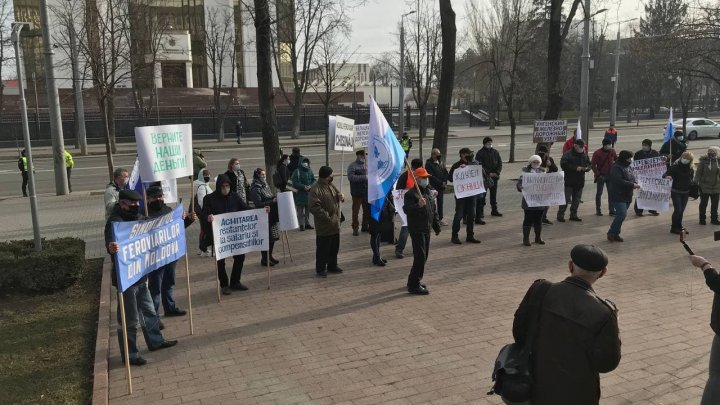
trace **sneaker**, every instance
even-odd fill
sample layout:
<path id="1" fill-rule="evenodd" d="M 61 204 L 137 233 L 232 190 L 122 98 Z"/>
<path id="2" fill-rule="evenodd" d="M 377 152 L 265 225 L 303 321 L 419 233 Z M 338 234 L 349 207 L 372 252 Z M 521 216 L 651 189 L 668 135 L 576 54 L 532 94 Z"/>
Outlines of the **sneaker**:
<path id="1" fill-rule="evenodd" d="M 172 311 L 168 311 L 164 313 L 165 317 L 173 317 L 182 316 L 186 315 L 187 312 L 184 310 L 177 308 L 176 308 Z"/>
<path id="2" fill-rule="evenodd" d="M 449 224 L 443 219 L 441 220 L 440 221 L 440 225 L 443 226 L 449 226 Z"/>
<path id="3" fill-rule="evenodd" d="M 636 212 L 636 216 L 642 217 L 643 215 L 644 217 L 644 213 L 642 212 Z"/>

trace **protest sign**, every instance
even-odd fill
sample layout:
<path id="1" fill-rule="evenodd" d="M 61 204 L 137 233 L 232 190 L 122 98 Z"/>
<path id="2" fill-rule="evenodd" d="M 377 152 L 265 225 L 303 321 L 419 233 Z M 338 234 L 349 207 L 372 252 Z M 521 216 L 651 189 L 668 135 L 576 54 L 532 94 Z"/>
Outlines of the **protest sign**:
<path id="1" fill-rule="evenodd" d="M 407 226 L 407 217 L 404 210 L 404 197 L 407 190 L 405 189 L 397 190 L 397 189 L 392 192 L 393 197 L 393 201 L 395 208 L 396 213 L 398 214 L 401 220 L 401 226 Z"/>
<path id="2" fill-rule="evenodd" d="M 369 124 L 360 124 L 354 126 L 354 148 L 357 149 L 367 148 L 369 143 Z"/>
<path id="3" fill-rule="evenodd" d="M 486 192 L 482 174 L 482 167 L 479 165 L 468 165 L 463 168 L 454 169 L 452 181 L 456 198 L 461 198 L 473 196 Z"/>
<path id="4" fill-rule="evenodd" d="M 123 292 L 151 272 L 182 257 L 186 252 L 185 228 L 183 218 L 183 205 L 179 204 L 171 213 L 149 220 L 120 222 L 112 222 L 113 239 L 119 244 L 119 250 L 115 257 L 119 291 Z"/>
<path id="5" fill-rule="evenodd" d="M 354 130 L 354 120 L 340 116 L 335 116 L 334 144 L 334 151 L 347 151 L 352 152 L 354 148 L 353 134 Z"/>
<path id="6" fill-rule="evenodd" d="M 534 122 L 533 135 L 533 142 L 537 143 L 564 142 L 567 137 L 567 120 L 538 120 Z"/>
<path id="7" fill-rule="evenodd" d="M 328 116 L 328 142 L 327 144 L 329 148 L 331 146 L 334 147 L 335 143 L 336 118 L 336 116 Z"/>
<path id="8" fill-rule="evenodd" d="M 636 201 L 638 209 L 644 209 L 662 212 L 669 211 L 669 206 L 672 183 L 671 179 L 649 177 L 645 176 L 640 176 L 635 178 L 640 188 L 637 192 Z"/>
<path id="9" fill-rule="evenodd" d="M 291 230 L 299 228 L 296 208 L 294 202 L 294 197 L 291 191 L 277 193 L 277 203 L 279 218 L 279 230 L 284 231 Z"/>
<path id="10" fill-rule="evenodd" d="M 564 171 L 552 173 L 522 173 L 522 193 L 529 208 L 530 207 L 555 206 L 566 204 L 564 189 Z"/>
<path id="11" fill-rule="evenodd" d="M 213 237 L 216 260 L 220 260 L 231 256 L 243 254 L 254 251 L 267 251 L 269 247 L 269 230 L 268 215 L 264 209 L 256 209 L 215 215 L 212 224 Z"/>
<path id="12" fill-rule="evenodd" d="M 148 182 L 179 178 L 177 177 L 193 176 L 192 136 L 192 126 L 188 123 L 178 125 L 170 125 L 139 127 L 135 127 L 135 134 L 139 161 L 140 175 L 143 181 Z"/>
<path id="13" fill-rule="evenodd" d="M 633 170 L 633 174 L 637 177 L 644 176 L 642 177 L 661 178 L 667 170 L 666 161 L 663 157 L 656 157 L 652 158 L 638 160 L 634 160 L 631 165 L 631 169 Z"/>

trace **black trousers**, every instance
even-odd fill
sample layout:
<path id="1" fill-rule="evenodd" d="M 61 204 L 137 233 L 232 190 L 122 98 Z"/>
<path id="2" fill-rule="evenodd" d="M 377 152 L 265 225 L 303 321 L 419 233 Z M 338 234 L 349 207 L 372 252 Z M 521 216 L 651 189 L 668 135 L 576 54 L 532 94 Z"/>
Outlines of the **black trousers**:
<path id="1" fill-rule="evenodd" d="M 66 167 L 66 169 L 67 179 L 69 192 L 72 192 L 71 181 L 71 176 L 72 168 L 68 167 Z"/>
<path id="2" fill-rule="evenodd" d="M 543 215 L 545 211 L 544 209 L 525 209 L 524 214 L 523 227 L 538 227 L 542 226 L 542 222 Z"/>
<path id="3" fill-rule="evenodd" d="M 408 277 L 407 287 L 410 289 L 415 289 L 419 287 L 421 279 L 423 278 L 425 265 L 428 257 L 430 241 L 430 233 L 420 232 L 411 232 L 410 235 L 412 243 L 413 253 L 414 258 L 410 273 Z"/>
<path id="4" fill-rule="evenodd" d="M 339 233 L 334 235 L 326 236 L 316 236 L 316 272 L 321 273 L 334 270 L 337 268 L 337 256 L 339 251 L 340 239 Z"/>
<path id="5" fill-rule="evenodd" d="M 229 286 L 234 286 L 240 283 L 240 280 L 245 258 L 244 254 L 240 255 L 233 255 L 233 265 L 229 283 L 225 268 L 225 258 L 217 261 L 218 276 L 220 283 L 221 288 Z"/>
<path id="6" fill-rule="evenodd" d="M 27 196 L 28 177 L 28 173 L 26 172 L 22 172 L 22 188 L 23 196 Z"/>
<path id="7" fill-rule="evenodd" d="M 466 237 L 470 238 L 474 236 L 475 205 L 475 197 L 466 197 L 461 199 L 456 198 L 455 213 L 452 225 L 452 237 L 457 237 L 460 229 L 462 220 L 466 218 Z"/>

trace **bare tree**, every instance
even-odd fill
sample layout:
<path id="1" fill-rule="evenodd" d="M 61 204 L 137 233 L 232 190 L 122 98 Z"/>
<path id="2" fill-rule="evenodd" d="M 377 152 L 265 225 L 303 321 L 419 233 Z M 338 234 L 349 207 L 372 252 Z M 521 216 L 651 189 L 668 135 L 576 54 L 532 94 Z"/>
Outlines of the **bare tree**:
<path id="1" fill-rule="evenodd" d="M 442 51 L 441 69 L 438 93 L 437 111 L 433 142 L 433 147 L 440 149 L 443 156 L 447 156 L 447 150 L 450 110 L 454 86 L 455 70 L 456 46 L 456 34 L 455 13 L 452 7 L 451 0 L 439 0 L 439 7 L 441 23 Z"/>
<path id="2" fill-rule="evenodd" d="M 5 66 L 15 60 L 13 49 L 10 38 L 10 34 L 12 30 L 11 24 L 14 20 L 12 4 L 11 0 L 0 0 L 0 78 L 2 78 Z M 0 81 L 0 122 L 2 122 L 4 106 L 4 86 Z"/>
<path id="3" fill-rule="evenodd" d="M 224 121 L 233 99 L 233 90 L 236 84 L 236 54 L 233 8 L 220 8 L 216 7 L 206 9 L 205 40 L 205 55 L 208 61 L 208 69 L 212 77 L 213 95 L 213 106 L 215 110 L 215 125 L 218 141 L 224 141 Z M 223 91 L 224 82 L 229 79 L 231 84 L 227 92 Z M 230 70 L 227 78 L 224 76 L 229 66 Z"/>

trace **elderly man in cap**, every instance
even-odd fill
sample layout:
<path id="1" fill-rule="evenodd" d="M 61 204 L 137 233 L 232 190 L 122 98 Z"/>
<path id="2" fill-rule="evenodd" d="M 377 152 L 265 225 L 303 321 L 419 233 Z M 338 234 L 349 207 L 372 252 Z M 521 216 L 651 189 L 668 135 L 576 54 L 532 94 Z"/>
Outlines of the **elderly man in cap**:
<path id="1" fill-rule="evenodd" d="M 340 203 L 344 201 L 344 196 L 333 184 L 332 168 L 323 165 L 319 170 L 319 180 L 310 188 L 309 209 L 315 220 L 316 244 L 316 276 L 326 278 L 328 273 L 343 273 L 342 269 L 337 266 L 337 256 L 339 251 L 341 218 Z"/>
<path id="2" fill-rule="evenodd" d="M 585 150 L 585 142 L 581 139 L 576 139 L 572 149 L 563 154 L 561 161 L 561 167 L 564 172 L 566 205 L 560 205 L 557 215 L 557 222 L 565 222 L 564 216 L 568 205 L 570 205 L 570 221 L 583 221 L 578 217 L 577 213 L 582 197 L 582 193 L 585 181 L 585 173 L 591 170 L 591 163 Z"/>
<path id="3" fill-rule="evenodd" d="M 156 312 L 159 316 L 160 303 L 162 302 L 165 317 L 181 316 L 185 315 L 186 311 L 179 309 L 176 305 L 173 294 L 173 287 L 175 283 L 175 273 L 177 260 L 159 268 L 148 275 L 148 287 L 151 294 Z M 148 211 L 148 218 L 155 218 L 172 213 L 173 209 L 164 203 L 163 189 L 160 183 L 151 185 L 146 191 Z M 197 218 L 196 212 L 183 214 L 184 224 L 187 229 Z"/>
<path id="4" fill-rule="evenodd" d="M 128 356 L 130 364 L 140 366 L 148 362 L 139 355 L 136 337 L 138 326 L 142 326 L 142 330 L 147 346 L 151 351 L 171 347 L 177 344 L 177 340 L 165 340 L 160 331 L 160 322 L 147 286 L 147 277 L 143 277 L 123 292 L 126 321 L 126 330 L 122 331 L 121 311 L 118 300 L 117 318 L 118 324 L 118 339 L 123 362 L 125 362 L 123 338 L 123 333 L 126 333 L 128 344 Z M 119 250 L 119 245 L 115 240 L 112 230 L 112 222 L 133 221 L 144 219 L 139 213 L 140 209 L 139 202 L 142 198 L 135 190 L 119 190 L 118 201 L 114 206 L 107 220 L 104 231 L 106 248 L 113 259 L 111 273 L 112 285 L 117 287 L 117 270 L 115 266 L 115 255 Z"/>
<path id="5" fill-rule="evenodd" d="M 356 153 L 357 158 L 347 167 L 347 176 L 350 186 L 352 201 L 352 227 L 354 236 L 359 236 L 359 230 L 366 233 L 369 227 L 370 207 L 368 201 L 368 184 L 366 159 L 364 150 L 358 150 Z M 362 207 L 362 221 L 359 220 L 359 212 Z"/>
<path id="6" fill-rule="evenodd" d="M 528 336 L 532 334 L 532 359 L 533 381 L 531 400 L 532 405 L 580 404 L 587 405 L 598 404 L 600 397 L 599 373 L 608 373 L 618 366 L 621 356 L 617 311 L 613 303 L 597 296 L 593 289 L 593 284 L 607 273 L 608 257 L 602 249 L 593 245 L 576 245 L 570 252 L 571 259 L 568 264 L 570 275 L 563 282 L 553 283 L 546 280 L 537 280 L 529 289 L 516 312 L 513 327 L 513 335 L 517 344 L 524 345 L 528 340 Z"/>
<path id="7" fill-rule="evenodd" d="M 455 213 L 452 225 L 452 231 L 451 242 L 455 244 L 462 244 L 458 236 L 460 228 L 461 222 L 464 218 L 466 225 L 466 241 L 470 243 L 480 243 L 480 241 L 474 237 L 475 209 L 476 196 L 460 198 L 455 197 Z M 452 182 L 454 171 L 458 169 L 473 164 L 477 166 L 478 162 L 473 160 L 473 152 L 468 148 L 462 148 L 459 152 L 460 159 L 452 165 L 449 174 L 448 180 Z"/>

